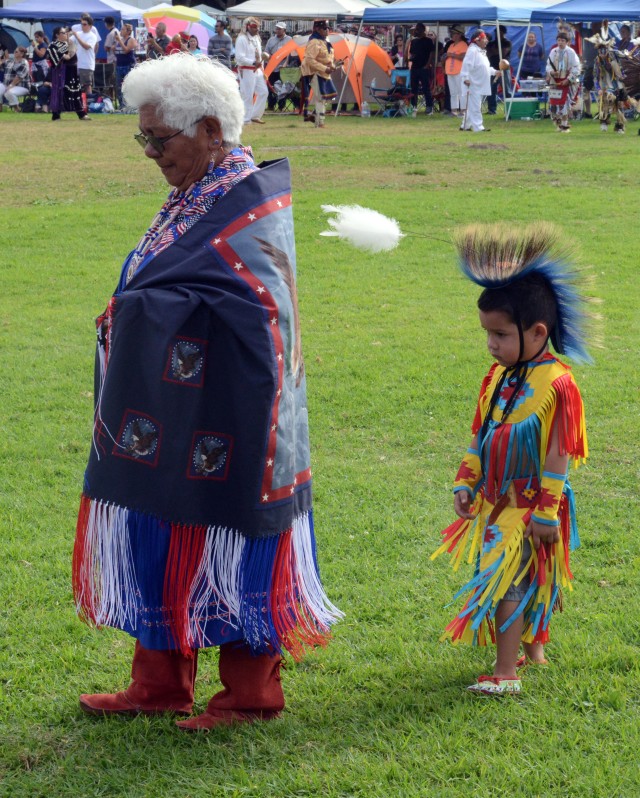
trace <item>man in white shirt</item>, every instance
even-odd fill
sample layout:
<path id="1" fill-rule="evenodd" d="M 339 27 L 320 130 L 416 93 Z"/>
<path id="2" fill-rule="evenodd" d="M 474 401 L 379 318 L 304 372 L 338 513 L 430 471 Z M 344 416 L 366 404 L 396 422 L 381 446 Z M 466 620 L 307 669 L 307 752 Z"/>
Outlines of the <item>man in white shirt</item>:
<path id="1" fill-rule="evenodd" d="M 80 30 L 75 29 L 79 26 L 74 26 L 68 35 L 75 37 L 77 45 L 78 77 L 83 91 L 87 94 L 91 93 L 94 81 L 96 50 L 100 37 L 93 29 L 93 19 L 88 15 L 82 15 L 80 25 Z"/>
<path id="2" fill-rule="evenodd" d="M 256 18 L 250 17 L 243 22 L 243 29 L 236 39 L 235 48 L 235 57 L 240 83 L 240 93 L 245 107 L 244 123 L 249 124 L 253 122 L 264 124 L 263 116 L 268 96 L 268 90 L 262 66 L 262 48 L 261 41 L 258 31 L 259 26 Z"/>

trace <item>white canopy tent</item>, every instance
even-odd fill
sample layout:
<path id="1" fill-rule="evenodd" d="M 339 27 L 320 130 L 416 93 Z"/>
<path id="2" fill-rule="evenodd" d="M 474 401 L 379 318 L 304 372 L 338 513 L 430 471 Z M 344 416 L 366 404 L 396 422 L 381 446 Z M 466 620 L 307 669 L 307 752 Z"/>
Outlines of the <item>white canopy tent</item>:
<path id="1" fill-rule="evenodd" d="M 240 17 L 254 16 L 259 18 L 291 20 L 296 19 L 309 19 L 322 18 L 335 20 L 339 15 L 347 15 L 362 16 L 365 9 L 386 4 L 380 0 L 308 0 L 302 4 L 299 0 L 247 0 L 247 2 L 228 8 L 227 12 L 229 16 Z"/>

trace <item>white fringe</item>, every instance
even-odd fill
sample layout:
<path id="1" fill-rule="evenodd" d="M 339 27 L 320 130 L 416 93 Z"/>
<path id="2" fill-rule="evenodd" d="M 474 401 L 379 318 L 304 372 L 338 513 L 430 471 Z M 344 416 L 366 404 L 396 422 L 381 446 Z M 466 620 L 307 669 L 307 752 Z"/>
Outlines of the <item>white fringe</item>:
<path id="1" fill-rule="evenodd" d="M 321 583 L 314 559 L 311 527 L 308 512 L 294 519 L 291 539 L 295 557 L 295 564 L 296 572 L 294 581 L 299 588 L 302 598 L 302 603 L 314 617 L 319 624 L 328 630 L 333 622 L 344 617 L 344 613 L 330 602 Z"/>
<path id="2" fill-rule="evenodd" d="M 133 629 L 137 628 L 139 590 L 136 579 L 127 526 L 128 510 L 108 503 L 92 500 L 87 527 L 80 585 L 90 585 L 89 595 L 81 594 L 76 598 L 79 611 L 84 606 L 89 607 L 97 625 L 121 627 L 128 621 Z"/>
<path id="3" fill-rule="evenodd" d="M 239 568 L 242 557 L 244 542 L 242 536 L 225 527 L 208 527 L 202 559 L 194 580 L 188 599 L 191 615 L 189 633 L 189 643 L 195 647 L 204 647 L 209 643 L 203 628 L 208 620 L 213 617 L 222 619 L 235 629 L 237 625 L 236 620 L 240 612 L 240 583 Z"/>

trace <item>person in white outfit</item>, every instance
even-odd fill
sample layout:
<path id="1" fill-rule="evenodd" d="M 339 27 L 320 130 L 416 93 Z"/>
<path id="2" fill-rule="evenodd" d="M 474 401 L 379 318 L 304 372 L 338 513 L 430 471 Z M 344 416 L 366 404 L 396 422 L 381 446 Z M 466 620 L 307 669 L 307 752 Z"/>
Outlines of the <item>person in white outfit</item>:
<path id="1" fill-rule="evenodd" d="M 491 79 L 497 74 L 504 70 L 509 68 L 509 63 L 504 59 L 500 61 L 498 69 L 491 67 L 485 51 L 488 41 L 486 33 L 479 28 L 472 36 L 470 45 L 464 57 L 461 73 L 465 111 L 460 129 L 481 132 L 485 131 L 481 109 L 483 97 L 491 94 Z"/>
<path id="2" fill-rule="evenodd" d="M 240 92 L 244 105 L 244 125 L 253 122 L 264 124 L 263 116 L 268 96 L 268 90 L 262 66 L 262 48 L 261 41 L 258 31 L 258 23 L 255 17 L 248 17 L 243 24 L 243 31 L 238 35 L 235 45 L 235 58 L 238 69 L 240 85 Z"/>

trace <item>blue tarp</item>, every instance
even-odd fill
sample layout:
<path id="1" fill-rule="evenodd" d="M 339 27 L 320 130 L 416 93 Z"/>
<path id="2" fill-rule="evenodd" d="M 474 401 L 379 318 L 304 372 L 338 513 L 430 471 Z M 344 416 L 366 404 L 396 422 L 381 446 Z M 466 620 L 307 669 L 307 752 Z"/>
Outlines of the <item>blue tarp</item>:
<path id="1" fill-rule="evenodd" d="M 363 24 L 400 24 L 420 22 L 430 23 L 441 22 L 463 22 L 470 23 L 488 20 L 494 21 L 528 22 L 531 16 L 532 4 L 522 0 L 462 0 L 458 0 L 454 5 L 446 0 L 406 0 L 379 8 L 366 8 L 363 17 Z"/>
<path id="2" fill-rule="evenodd" d="M 640 19 L 640 0 L 593 0 L 566 0 L 566 1 L 546 8 L 534 11 L 531 16 L 532 22 L 545 21 L 552 21 L 558 19 L 580 22 L 600 22 L 605 18 L 619 21 Z"/>
<path id="3" fill-rule="evenodd" d="M 26 0 L 17 6 L 0 8 L 0 18 L 4 18 L 42 22 L 78 23 L 81 13 L 88 13 L 96 20 L 102 21 L 105 16 L 113 16 L 119 26 L 121 22 L 121 13 L 99 0 L 57 0 L 53 2 L 45 0 Z"/>

